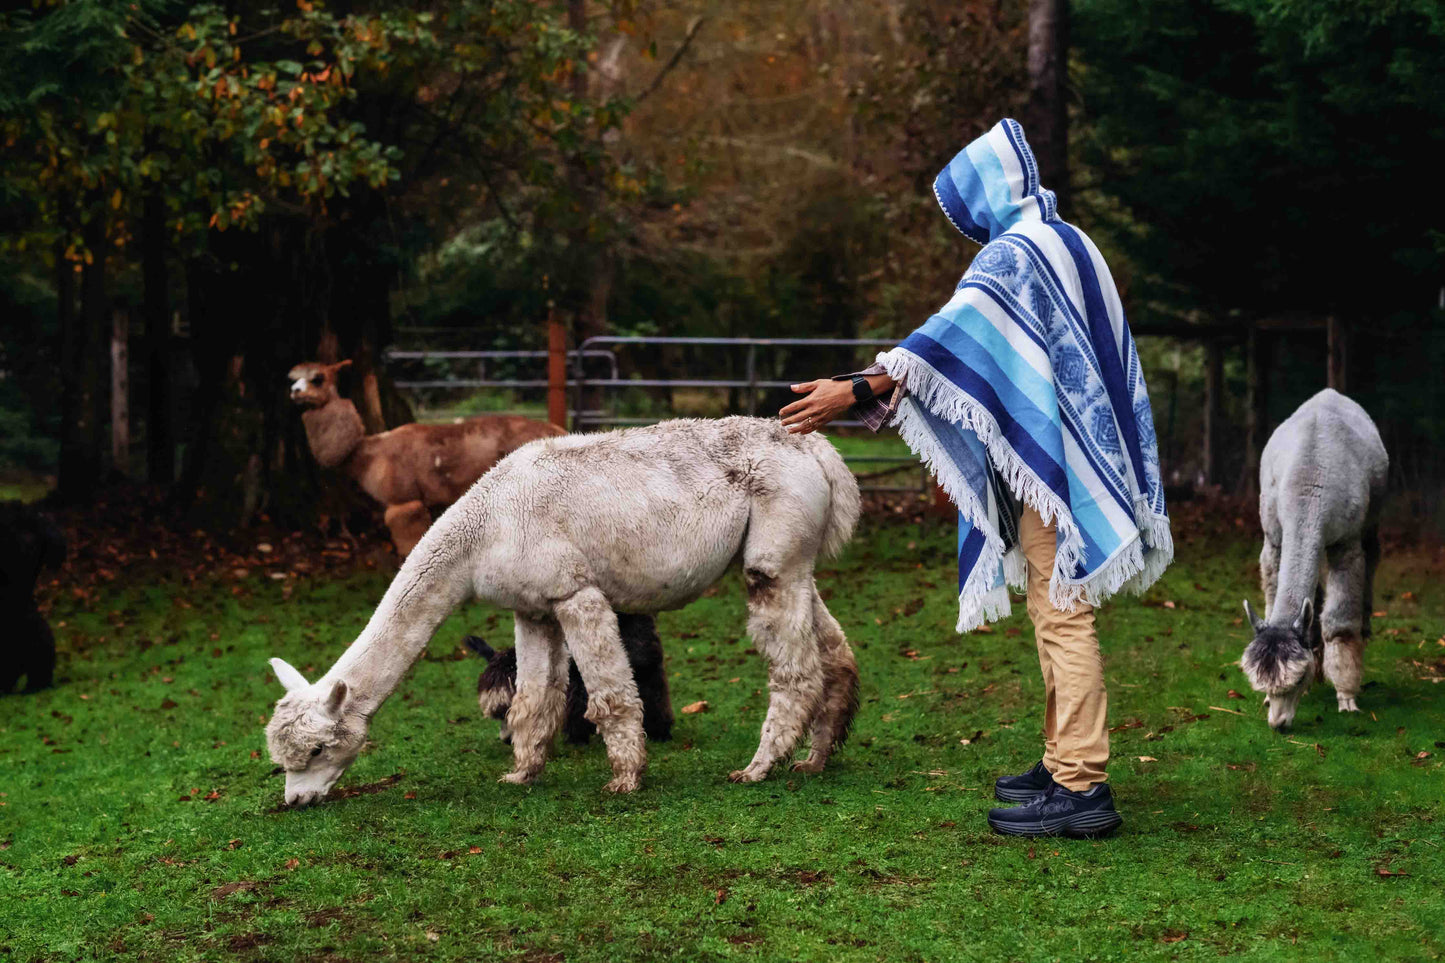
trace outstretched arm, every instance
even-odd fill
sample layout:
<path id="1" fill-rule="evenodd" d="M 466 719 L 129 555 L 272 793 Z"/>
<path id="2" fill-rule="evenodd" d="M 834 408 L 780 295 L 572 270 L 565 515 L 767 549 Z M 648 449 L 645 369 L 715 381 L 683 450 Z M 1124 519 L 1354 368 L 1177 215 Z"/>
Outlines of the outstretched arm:
<path id="1" fill-rule="evenodd" d="M 837 419 L 858 403 L 854 394 L 851 376 L 839 379 L 818 380 L 792 385 L 792 391 L 805 396 L 780 410 L 780 417 L 790 433 L 810 433 Z M 885 415 L 889 408 L 889 398 L 896 385 L 889 375 L 880 371 L 876 373 L 863 374 L 873 394 L 870 404 Z M 881 415 L 877 425 L 869 424 L 875 430 L 882 425 Z"/>

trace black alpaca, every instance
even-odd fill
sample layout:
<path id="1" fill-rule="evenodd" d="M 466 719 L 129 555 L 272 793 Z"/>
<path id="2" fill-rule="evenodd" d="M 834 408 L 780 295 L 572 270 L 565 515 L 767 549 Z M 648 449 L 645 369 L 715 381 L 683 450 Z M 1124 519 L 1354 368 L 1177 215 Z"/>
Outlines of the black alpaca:
<path id="1" fill-rule="evenodd" d="M 26 679 L 26 692 L 52 686 L 56 656 L 54 636 L 35 602 L 34 589 L 42 569 L 61 566 L 66 554 L 64 535 L 48 519 L 19 502 L 0 503 L 0 627 L 0 639 L 0 695 L 9 694 L 22 676 Z"/>
<path id="2" fill-rule="evenodd" d="M 619 614 L 618 619 L 621 638 L 635 677 L 643 707 L 643 727 L 648 740 L 669 741 L 674 720 L 660 642 L 652 616 Z M 487 660 L 487 666 L 480 676 L 478 684 L 478 702 L 489 717 L 503 722 L 502 739 L 510 744 L 505 718 L 515 692 L 516 678 L 516 653 L 512 647 L 495 650 L 479 637 L 467 636 L 464 641 L 474 651 Z M 586 745 L 597 728 L 583 716 L 589 699 L 582 679 L 574 663 L 570 665 L 563 730 L 568 743 Z"/>

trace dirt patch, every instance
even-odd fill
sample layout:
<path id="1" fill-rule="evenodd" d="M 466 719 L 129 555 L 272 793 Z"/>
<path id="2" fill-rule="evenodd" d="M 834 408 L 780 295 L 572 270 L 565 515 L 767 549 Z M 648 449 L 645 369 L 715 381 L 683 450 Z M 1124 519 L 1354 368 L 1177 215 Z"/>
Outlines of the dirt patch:
<path id="1" fill-rule="evenodd" d="M 346 919 L 346 912 L 342 908 L 334 907 L 313 912 L 306 915 L 307 925 L 312 928 L 323 928 L 334 922 L 339 922 Z"/>
<path id="2" fill-rule="evenodd" d="M 376 782 L 355 786 L 337 787 L 332 789 L 326 796 L 326 800 L 334 800 L 350 798 L 358 796 L 380 793 L 399 783 L 404 777 L 404 773 L 396 773 Z"/>

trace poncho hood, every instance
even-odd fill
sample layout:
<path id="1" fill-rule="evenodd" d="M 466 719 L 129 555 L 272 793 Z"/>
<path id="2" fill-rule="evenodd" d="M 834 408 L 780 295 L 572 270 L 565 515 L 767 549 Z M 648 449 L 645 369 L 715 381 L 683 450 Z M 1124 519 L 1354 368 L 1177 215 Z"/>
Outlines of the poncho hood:
<path id="1" fill-rule="evenodd" d="M 960 232 L 981 245 L 995 239 L 1025 219 L 1048 221 L 1057 220 L 1057 201 L 1054 193 L 1040 186 L 1037 163 L 1019 123 L 1011 119 L 1004 119 L 957 154 L 935 179 L 934 193 L 945 215 Z"/>

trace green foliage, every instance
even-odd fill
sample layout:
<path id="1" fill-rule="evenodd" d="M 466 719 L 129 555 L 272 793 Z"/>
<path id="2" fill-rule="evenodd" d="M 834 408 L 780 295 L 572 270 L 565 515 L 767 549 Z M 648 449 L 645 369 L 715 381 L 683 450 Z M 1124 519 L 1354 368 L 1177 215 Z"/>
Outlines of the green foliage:
<path id="1" fill-rule="evenodd" d="M 257 571 L 241 581 L 156 577 L 133 564 L 88 598 L 56 601 L 63 687 L 35 696 L 5 698 L 0 741 L 6 776 L 0 810 L 0 940 L 18 960 L 147 959 L 569 960 L 578 961 L 1145 959 L 1280 961 L 1426 960 L 1444 953 L 1445 907 L 1438 898 L 1442 703 L 1428 677 L 1445 623 L 1445 594 L 1419 557 L 1387 558 L 1377 596 L 1390 615 L 1376 621 L 1362 715 L 1338 715 L 1328 686 L 1309 692 L 1290 736 L 1270 732 L 1232 664 L 1246 643 L 1237 599 L 1254 593 L 1251 540 L 1181 537 L 1182 558 L 1143 603 L 1125 599 L 1100 609 L 1114 732 L 1111 780 L 1127 822 L 1117 836 L 1103 842 L 1006 840 L 989 835 L 983 820 L 993 779 L 1038 759 L 1042 687 L 1022 605 L 991 634 L 956 637 L 952 529 L 871 524 L 843 559 L 820 571 L 820 584 L 859 654 L 863 702 L 852 737 L 819 778 L 779 772 L 760 786 L 730 786 L 724 776 L 754 751 L 767 693 L 763 665 L 744 637 L 743 589 L 731 578 L 716 596 L 660 619 L 676 706 L 707 699 L 709 712 L 679 716 L 673 742 L 653 745 L 646 786 L 630 798 L 603 797 L 604 749 L 562 747 L 532 789 L 497 784 L 511 757 L 473 699 L 479 661 L 460 650 L 464 632 L 505 639 L 511 618 L 474 605 L 453 616 L 374 722 L 371 746 L 342 782 L 368 792 L 297 813 L 279 810 L 281 783 L 265 756 L 261 721 L 280 691 L 264 660 L 280 654 L 315 677 L 359 630 L 387 584 L 381 575 L 299 582 L 292 597 Z"/>
<path id="2" fill-rule="evenodd" d="M 1119 206 L 1096 206 L 1092 215 L 1114 230 L 1142 270 L 1134 299 L 1157 312 L 1254 317 L 1275 312 L 1329 312 L 1378 317 L 1400 309 L 1424 312 L 1434 303 L 1442 259 L 1439 243 L 1428 234 L 1445 213 L 1441 191 L 1426 189 L 1445 145 L 1445 61 L 1438 56 L 1445 29 L 1438 3 L 1406 0 L 1385 4 L 1336 0 L 1215 0 L 1187 5 L 1159 0 L 1083 0 L 1074 8 L 1087 157 L 1095 190 Z"/>

